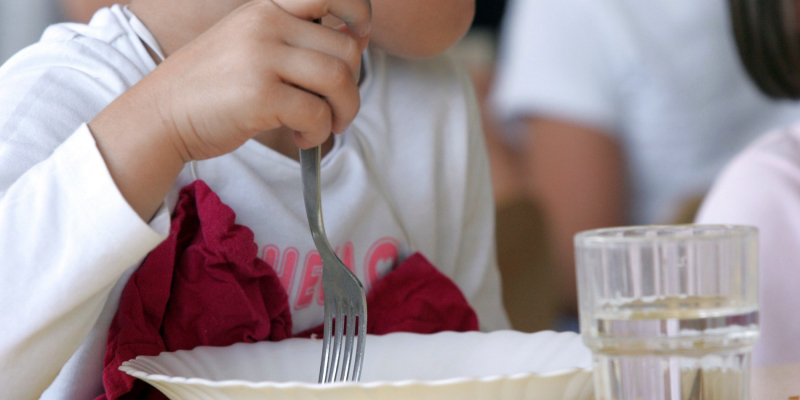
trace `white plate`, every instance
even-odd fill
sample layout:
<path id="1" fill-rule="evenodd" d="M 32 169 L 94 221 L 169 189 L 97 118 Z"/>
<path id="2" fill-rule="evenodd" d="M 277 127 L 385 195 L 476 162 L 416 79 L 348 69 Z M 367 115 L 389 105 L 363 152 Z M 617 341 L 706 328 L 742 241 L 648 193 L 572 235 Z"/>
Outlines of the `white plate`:
<path id="1" fill-rule="evenodd" d="M 368 337 L 362 379 L 359 383 L 316 384 L 322 340 L 292 339 L 276 343 L 236 344 L 225 348 L 202 347 L 193 350 L 164 353 L 155 357 L 141 357 L 122 363 L 121 370 L 153 385 L 173 400 L 206 399 L 255 399 L 398 400 L 531 399 L 544 400 L 593 399 L 590 353 L 577 334 L 548 332 L 529 334 L 512 331 L 500 331 L 489 333 L 472 332 L 466 333 L 445 332 L 431 335 L 400 333 Z"/>

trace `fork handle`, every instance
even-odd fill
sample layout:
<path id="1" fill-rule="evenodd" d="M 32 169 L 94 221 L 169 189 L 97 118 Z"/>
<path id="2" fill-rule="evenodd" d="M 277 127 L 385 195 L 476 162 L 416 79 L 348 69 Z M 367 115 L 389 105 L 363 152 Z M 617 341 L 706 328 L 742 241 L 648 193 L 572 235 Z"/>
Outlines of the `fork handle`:
<path id="1" fill-rule="evenodd" d="M 326 239 L 321 207 L 320 161 L 321 157 L 321 147 L 318 146 L 307 150 L 300 149 L 301 174 L 303 189 L 303 195 L 307 217 L 314 242 L 318 250 L 323 245 L 329 246 Z"/>
<path id="2" fill-rule="evenodd" d="M 315 246 L 320 252 L 331 247 L 326 236 L 322 214 L 321 199 L 320 167 L 322 154 L 321 145 L 307 150 L 300 149 L 301 176 L 303 188 L 303 195 L 309 226 Z M 321 24 L 321 18 L 312 20 L 315 24 Z"/>

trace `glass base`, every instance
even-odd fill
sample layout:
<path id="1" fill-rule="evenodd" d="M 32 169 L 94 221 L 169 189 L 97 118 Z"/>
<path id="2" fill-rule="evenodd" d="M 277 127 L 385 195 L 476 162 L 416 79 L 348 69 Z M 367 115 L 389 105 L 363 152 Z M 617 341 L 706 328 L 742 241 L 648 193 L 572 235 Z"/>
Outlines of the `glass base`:
<path id="1" fill-rule="evenodd" d="M 594 372 L 596 400 L 745 400 L 749 398 L 750 355 L 751 350 L 747 350 L 710 354 L 699 356 L 675 355 L 627 355 L 594 353 Z"/>

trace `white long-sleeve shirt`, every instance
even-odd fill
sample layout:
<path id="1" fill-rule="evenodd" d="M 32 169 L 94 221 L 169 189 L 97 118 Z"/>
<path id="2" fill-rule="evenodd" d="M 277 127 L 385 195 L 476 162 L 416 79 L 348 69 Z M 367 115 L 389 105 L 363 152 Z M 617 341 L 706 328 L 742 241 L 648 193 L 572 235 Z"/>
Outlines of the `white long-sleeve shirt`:
<path id="1" fill-rule="evenodd" d="M 102 393 L 101 373 L 108 328 L 118 305 L 121 290 L 142 259 L 165 238 L 178 191 L 194 179 L 189 166 L 181 173 L 161 210 L 149 224 L 141 220 L 121 196 L 107 169 L 86 123 L 118 96 L 157 67 L 141 41 L 143 26 L 119 6 L 99 11 L 89 25 L 65 24 L 50 28 L 39 43 L 15 56 L 0 69 L 0 389 L 0 399 L 27 399 L 41 396 L 47 399 L 88 399 Z M 337 136 L 333 149 L 322 161 L 323 213 L 330 242 L 368 288 L 411 252 L 420 251 L 458 285 L 478 314 L 482 329 L 507 328 L 494 252 L 493 213 L 489 173 L 477 108 L 467 75 L 445 57 L 421 61 L 401 60 L 372 47 L 365 55 L 366 78 L 361 85 L 362 109 L 348 132 Z M 252 140 L 231 154 L 197 164 L 197 173 L 237 214 L 236 222 L 252 229 L 262 257 L 275 267 L 290 296 L 295 332 L 322 323 L 319 274 L 321 266 L 308 230 L 302 196 L 299 164 Z"/>

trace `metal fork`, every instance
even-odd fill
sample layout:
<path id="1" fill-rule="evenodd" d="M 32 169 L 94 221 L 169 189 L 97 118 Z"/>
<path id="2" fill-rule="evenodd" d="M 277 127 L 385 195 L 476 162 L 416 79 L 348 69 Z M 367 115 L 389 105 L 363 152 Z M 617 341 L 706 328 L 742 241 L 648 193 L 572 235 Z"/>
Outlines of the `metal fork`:
<path id="1" fill-rule="evenodd" d="M 324 330 L 322 356 L 320 368 L 319 383 L 328 383 L 340 381 L 360 381 L 366 339 L 367 313 L 365 292 L 360 281 L 345 265 L 334 252 L 327 239 L 323 223 L 321 204 L 320 169 L 321 146 L 307 150 L 300 150 L 300 157 L 304 200 L 311 233 L 323 264 L 322 284 L 324 293 Z M 353 359 L 353 344 L 357 340 L 357 348 Z M 334 322 L 336 330 L 335 337 L 331 340 Z M 343 335 L 346 344 L 342 350 Z M 359 333 L 356 338 L 356 325 Z"/>

